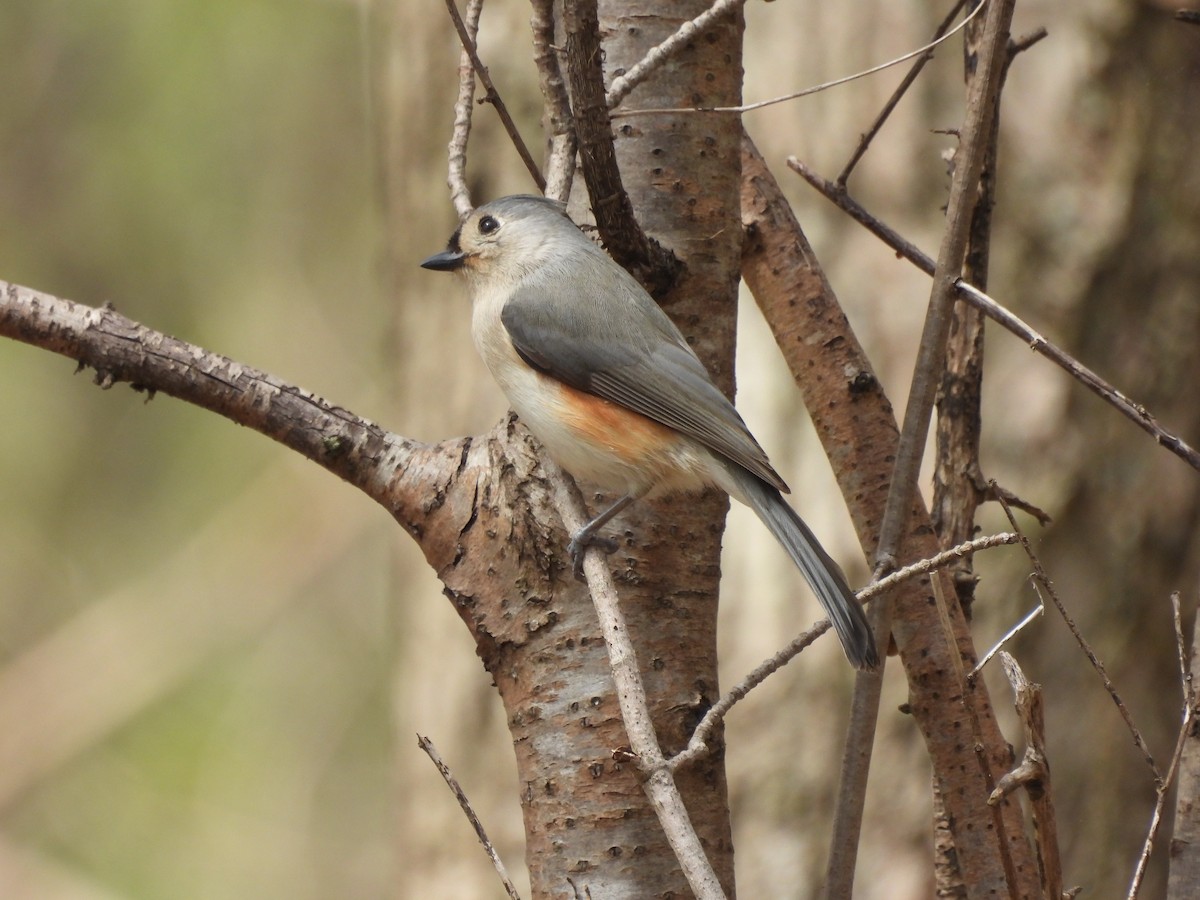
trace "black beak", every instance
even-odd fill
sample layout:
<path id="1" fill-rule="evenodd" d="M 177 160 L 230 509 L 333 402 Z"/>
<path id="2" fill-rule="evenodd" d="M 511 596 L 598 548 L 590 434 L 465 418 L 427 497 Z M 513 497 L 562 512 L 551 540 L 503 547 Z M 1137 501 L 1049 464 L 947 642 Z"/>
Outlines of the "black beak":
<path id="1" fill-rule="evenodd" d="M 465 254 L 455 249 L 448 249 L 427 258 L 419 264 L 423 268 L 438 271 L 455 271 L 463 266 L 465 259 Z"/>

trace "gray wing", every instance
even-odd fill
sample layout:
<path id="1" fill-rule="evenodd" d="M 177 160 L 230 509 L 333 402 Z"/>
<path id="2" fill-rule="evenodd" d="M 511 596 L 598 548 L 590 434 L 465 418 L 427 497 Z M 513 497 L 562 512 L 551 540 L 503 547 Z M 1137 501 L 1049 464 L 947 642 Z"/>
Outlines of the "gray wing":
<path id="1" fill-rule="evenodd" d="M 523 284 L 506 303 L 500 317 L 518 354 L 529 366 L 575 388 L 618 404 L 687 435 L 783 492 L 789 491 L 729 400 L 720 392 L 675 325 L 623 269 L 613 285 L 612 263 L 606 258 L 590 272 L 576 270 L 576 280 L 580 285 L 571 297 L 556 296 L 544 281 Z M 602 296 L 594 284 L 600 278 L 608 285 Z"/>

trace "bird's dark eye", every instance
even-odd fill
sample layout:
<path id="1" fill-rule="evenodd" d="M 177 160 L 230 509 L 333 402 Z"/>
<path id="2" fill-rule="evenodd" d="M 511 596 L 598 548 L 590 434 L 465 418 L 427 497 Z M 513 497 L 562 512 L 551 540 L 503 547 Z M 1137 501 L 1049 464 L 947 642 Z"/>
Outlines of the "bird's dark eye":
<path id="1" fill-rule="evenodd" d="M 500 225 L 499 221 L 490 215 L 486 215 L 479 220 L 478 229 L 481 234 L 490 235 L 499 229 Z"/>

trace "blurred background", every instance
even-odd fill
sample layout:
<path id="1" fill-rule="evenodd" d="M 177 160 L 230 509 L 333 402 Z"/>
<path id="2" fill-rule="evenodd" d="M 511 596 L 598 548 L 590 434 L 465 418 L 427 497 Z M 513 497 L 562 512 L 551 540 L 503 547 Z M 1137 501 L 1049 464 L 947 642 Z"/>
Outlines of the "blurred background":
<path id="1" fill-rule="evenodd" d="M 414 739 L 428 734 L 463 784 L 520 886 L 523 851 L 515 772 L 502 713 L 466 633 L 410 539 L 357 492 L 263 438 L 170 398 L 100 390 L 66 358 L 0 341 L 0 896 L 7 898 L 492 898 L 502 893 L 465 820 Z M 317 0 L 4 0 L 0 23 L 0 278 L 94 306 L 107 301 L 132 318 L 295 383 L 407 436 L 431 441 L 487 429 L 505 409 L 468 342 L 465 300 L 454 286 L 415 267 L 454 227 L 443 179 L 459 51 L 441 3 Z M 1200 29 L 1171 20 L 1172 3 L 1031 1 L 1018 7 L 1015 35 L 1046 25 L 1051 36 L 1015 61 L 1006 92 L 991 293 L 1139 400 L 1193 444 L 1200 443 L 1200 103 Z M 1200 554 L 1198 475 L 1006 334 L 992 330 L 986 355 L 984 472 L 1056 517 L 1036 538 L 1050 572 L 1165 768 L 1180 712 L 1168 593 L 1178 588 L 1194 610 Z M 821 879 L 850 675 L 825 640 L 731 715 L 728 757 L 742 897 L 809 897 Z M 789 175 L 781 160 L 795 153 L 832 179 L 903 70 L 746 116 L 746 124 L 784 184 L 894 404 L 902 408 L 929 284 Z M 1126 888 L 1152 808 L 1155 785 L 1105 692 L 1054 614 L 1013 645 L 1030 679 L 1046 684 L 1048 733 L 1068 882 L 1108 897 Z M 746 99 L 761 99 L 848 74 L 921 45 L 945 13 L 943 3 L 748 3 Z M 942 155 L 961 116 L 961 60 L 953 43 L 927 69 L 850 183 L 857 197 L 928 252 L 936 251 L 948 173 Z M 857 897 L 929 897 L 928 767 L 894 667 L 888 674 Z M 751 301 L 741 315 L 740 408 L 796 492 L 802 511 L 858 584 L 868 577 L 827 465 Z M 729 684 L 817 615 L 785 561 L 740 508 L 729 519 L 722 643 L 723 678 Z M 540 105 L 528 48 L 527 4 L 487 8 L 480 50 L 529 141 L 536 146 Z M 986 647 L 1035 603 L 1017 550 L 978 560 L 977 644 Z M 478 109 L 469 168 L 477 200 L 531 188 L 487 106 Z M 1014 741 L 1006 684 L 988 678 Z M 1162 893 L 1161 852 L 1144 896 Z M 984 510 L 984 530 L 1001 528 L 998 511 Z"/>

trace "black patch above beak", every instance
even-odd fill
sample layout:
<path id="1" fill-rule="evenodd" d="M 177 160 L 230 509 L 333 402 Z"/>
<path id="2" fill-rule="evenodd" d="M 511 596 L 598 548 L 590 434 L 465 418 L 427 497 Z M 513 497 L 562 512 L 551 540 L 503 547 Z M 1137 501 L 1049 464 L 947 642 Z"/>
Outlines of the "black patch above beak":
<path id="1" fill-rule="evenodd" d="M 465 254 L 455 248 L 449 248 L 430 257 L 419 263 L 422 268 L 438 271 L 455 271 L 463 266 L 465 259 Z"/>

